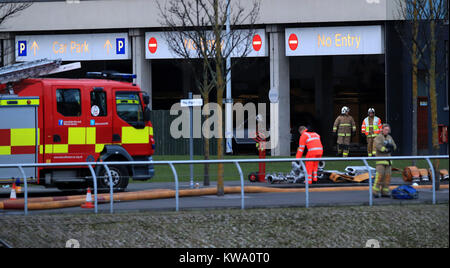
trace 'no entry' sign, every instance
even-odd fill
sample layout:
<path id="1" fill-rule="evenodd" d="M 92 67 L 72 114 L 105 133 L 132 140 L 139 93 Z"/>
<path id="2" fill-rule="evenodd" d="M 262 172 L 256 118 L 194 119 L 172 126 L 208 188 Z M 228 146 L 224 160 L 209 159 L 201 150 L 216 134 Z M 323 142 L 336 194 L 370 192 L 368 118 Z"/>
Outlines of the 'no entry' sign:
<path id="1" fill-rule="evenodd" d="M 262 40 L 260 35 L 256 34 L 253 38 L 252 44 L 255 51 L 259 51 L 261 49 L 262 45 Z"/>
<path id="2" fill-rule="evenodd" d="M 156 52 L 157 48 L 157 40 L 153 37 L 151 38 L 150 39 L 148 43 L 148 48 L 149 50 L 152 54 Z"/>
<path id="3" fill-rule="evenodd" d="M 299 42 L 298 43 L 298 38 L 296 34 L 292 34 L 289 36 L 288 43 L 291 50 L 296 50 L 298 46 Z"/>

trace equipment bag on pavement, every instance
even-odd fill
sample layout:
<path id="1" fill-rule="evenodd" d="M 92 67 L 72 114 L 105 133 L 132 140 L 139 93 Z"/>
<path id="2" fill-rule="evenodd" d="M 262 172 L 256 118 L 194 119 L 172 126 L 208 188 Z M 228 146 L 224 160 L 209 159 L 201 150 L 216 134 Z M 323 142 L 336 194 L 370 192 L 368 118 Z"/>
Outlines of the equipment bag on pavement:
<path id="1" fill-rule="evenodd" d="M 417 199 L 418 197 L 418 193 L 416 189 L 411 186 L 407 185 L 402 185 L 398 187 L 394 189 L 393 189 L 391 194 L 393 199 Z"/>

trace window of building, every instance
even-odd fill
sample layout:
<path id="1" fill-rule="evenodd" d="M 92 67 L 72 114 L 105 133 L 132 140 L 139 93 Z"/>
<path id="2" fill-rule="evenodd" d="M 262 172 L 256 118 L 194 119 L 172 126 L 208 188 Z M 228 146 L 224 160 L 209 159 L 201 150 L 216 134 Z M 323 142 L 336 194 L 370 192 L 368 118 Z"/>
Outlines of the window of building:
<path id="1" fill-rule="evenodd" d="M 69 117 L 74 117 L 81 116 L 81 99 L 80 90 L 78 89 L 57 89 L 56 94 L 57 108 L 57 112 L 64 116 Z"/>
<path id="2" fill-rule="evenodd" d="M 418 89 L 417 87 L 419 97 L 428 97 L 429 95 L 429 90 L 428 71 L 424 69 L 419 69 L 418 72 Z"/>

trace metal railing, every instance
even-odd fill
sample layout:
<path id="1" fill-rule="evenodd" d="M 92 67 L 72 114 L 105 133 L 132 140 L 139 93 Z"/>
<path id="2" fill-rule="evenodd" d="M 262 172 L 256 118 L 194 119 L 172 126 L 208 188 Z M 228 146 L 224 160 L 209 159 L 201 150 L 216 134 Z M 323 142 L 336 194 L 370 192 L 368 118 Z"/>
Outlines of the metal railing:
<path id="1" fill-rule="evenodd" d="M 4 241 L 0 239 L 0 248 L 8 248 L 8 249 L 12 248 L 9 244 Z"/>
<path id="2" fill-rule="evenodd" d="M 245 200 L 244 175 L 240 163 L 259 163 L 291 162 L 295 161 L 299 162 L 305 171 L 307 170 L 304 161 L 362 161 L 367 169 L 369 176 L 369 206 L 373 206 L 372 183 L 372 170 L 367 161 L 388 160 L 426 160 L 432 173 L 432 203 L 436 204 L 436 176 L 431 160 L 436 159 L 449 159 L 449 155 L 437 155 L 435 156 L 405 156 L 383 157 L 363 157 L 333 158 L 327 157 L 319 158 L 278 158 L 256 159 L 233 159 L 211 160 L 185 160 L 163 161 L 135 161 L 113 162 L 89 162 L 67 163 L 39 163 L 17 164 L 0 164 L 0 168 L 18 168 L 23 177 L 24 187 L 24 214 L 28 215 L 28 187 L 27 180 L 23 167 L 56 167 L 87 166 L 91 173 L 93 181 L 94 193 L 94 212 L 98 214 L 98 198 L 97 177 L 95 172 L 93 166 L 103 166 L 107 172 L 109 178 L 110 194 L 110 213 L 114 212 L 113 182 L 110 170 L 108 166 L 147 165 L 151 164 L 156 165 L 168 165 L 173 173 L 175 185 L 175 209 L 179 212 L 179 180 L 175 165 L 200 164 L 234 164 L 238 171 L 240 177 L 241 193 L 241 209 L 245 209 Z M 305 182 L 305 206 L 309 209 L 309 184 Z"/>

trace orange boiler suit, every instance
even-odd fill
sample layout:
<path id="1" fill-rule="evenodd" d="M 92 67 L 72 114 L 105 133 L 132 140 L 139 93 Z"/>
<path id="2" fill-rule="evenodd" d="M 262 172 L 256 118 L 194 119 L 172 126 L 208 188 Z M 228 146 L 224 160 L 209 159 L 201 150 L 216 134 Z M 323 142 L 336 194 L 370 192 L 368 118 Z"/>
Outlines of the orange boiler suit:
<path id="1" fill-rule="evenodd" d="M 321 158 L 323 154 L 323 146 L 320 137 L 317 133 L 313 132 L 309 132 L 308 133 L 306 129 L 301 136 L 299 142 L 299 147 L 295 158 L 301 158 L 306 147 L 307 151 L 306 158 Z M 318 178 L 318 169 L 319 161 L 305 161 L 305 165 L 307 170 L 308 178 L 308 183 L 312 185 L 312 181 L 317 182 Z"/>

